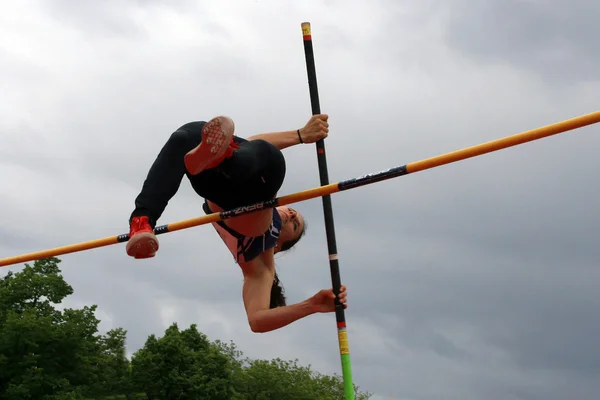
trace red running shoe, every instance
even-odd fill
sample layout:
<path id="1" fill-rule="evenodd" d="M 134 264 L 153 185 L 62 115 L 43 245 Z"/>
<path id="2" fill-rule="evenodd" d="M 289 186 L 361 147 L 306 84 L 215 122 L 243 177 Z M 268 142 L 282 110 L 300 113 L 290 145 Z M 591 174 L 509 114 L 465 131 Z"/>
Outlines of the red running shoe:
<path id="1" fill-rule="evenodd" d="M 149 258 L 154 257 L 159 247 L 158 240 L 149 222 L 148 217 L 144 216 L 132 218 L 130 225 L 129 240 L 126 246 L 127 254 L 137 259 Z"/>
<path id="2" fill-rule="evenodd" d="M 232 119 L 224 116 L 220 116 L 212 119 L 206 123 L 202 130 L 202 141 L 197 147 L 187 153 L 184 158 L 184 162 L 187 170 L 191 175 L 196 175 L 207 169 L 214 168 L 218 166 L 223 160 L 229 157 L 233 154 L 233 150 L 240 147 L 233 139 L 235 127 Z"/>

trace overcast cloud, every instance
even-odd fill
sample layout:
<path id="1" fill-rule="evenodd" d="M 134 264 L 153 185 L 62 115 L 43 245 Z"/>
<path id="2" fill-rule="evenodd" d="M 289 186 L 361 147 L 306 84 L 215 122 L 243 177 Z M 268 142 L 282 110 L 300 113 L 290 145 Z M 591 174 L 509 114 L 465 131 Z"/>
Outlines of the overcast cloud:
<path id="1" fill-rule="evenodd" d="M 152 160 L 171 132 L 184 123 L 224 113 L 234 118 L 239 136 L 301 127 L 311 115 L 300 25 L 304 20 L 312 23 L 322 111 L 330 114 L 331 135 L 326 143 L 331 182 L 396 166 L 587 113 L 600 110 L 599 6 L 591 1 L 383 1 L 202 1 L 41 1 L 2 2 L 0 12 L 0 210 L 0 258 L 127 232 L 127 220 Z M 598 238 L 600 192 L 598 185 L 600 126 L 592 126 L 503 151 L 332 196 L 343 281 L 349 288 L 348 326 L 354 378 L 362 388 L 376 394 L 373 399 L 425 400 L 436 399 L 596 399 L 600 390 L 599 251 Z M 129 352 L 140 349 L 149 333 L 161 334 L 174 320 L 184 327 L 195 322 L 210 339 L 233 340 L 249 357 L 295 359 L 324 373 L 341 373 L 334 315 L 315 315 L 274 333 L 252 334 L 247 325 L 241 297 L 241 274 L 212 228 L 203 226 L 162 236 L 158 257 L 140 262 L 127 257 L 122 244 L 64 256 L 61 268 L 76 292 L 67 305 L 98 304 L 102 329 L 127 328 Z M 290 302 L 300 301 L 330 284 L 321 201 L 316 199 L 297 205 L 309 223 L 308 234 L 294 251 L 278 258 L 278 269 Z M 319 186 L 314 145 L 286 149 L 288 174 L 281 195 Z M 166 223 L 201 215 L 201 202 L 185 180 L 160 222 Z"/>

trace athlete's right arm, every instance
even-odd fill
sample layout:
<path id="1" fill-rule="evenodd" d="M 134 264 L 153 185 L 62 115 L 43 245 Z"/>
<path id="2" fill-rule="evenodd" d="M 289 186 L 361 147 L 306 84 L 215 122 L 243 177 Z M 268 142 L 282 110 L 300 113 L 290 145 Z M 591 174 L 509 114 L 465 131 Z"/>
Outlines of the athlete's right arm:
<path id="1" fill-rule="evenodd" d="M 289 324 L 319 311 L 308 299 L 296 304 L 270 309 L 270 294 L 274 276 L 274 267 L 270 268 L 261 261 L 262 257 L 258 257 L 249 265 L 242 267 L 245 276 L 243 288 L 243 298 L 247 314 L 250 327 L 253 332 L 260 333 L 272 331 L 283 327 Z"/>
<path id="2" fill-rule="evenodd" d="M 255 140 L 259 139 L 267 141 L 279 149 L 282 150 L 289 147 L 303 143 L 307 144 L 316 142 L 321 139 L 328 137 L 328 114 L 316 114 L 318 115 L 313 115 L 304 127 L 297 130 L 266 133 L 260 134 L 249 137 L 247 140 Z"/>
<path id="3" fill-rule="evenodd" d="M 248 141 L 257 140 L 263 140 L 271 144 L 280 150 L 296 145 L 300 144 L 300 137 L 296 129 L 291 131 L 285 131 L 264 133 L 255 135 L 247 138 Z"/>

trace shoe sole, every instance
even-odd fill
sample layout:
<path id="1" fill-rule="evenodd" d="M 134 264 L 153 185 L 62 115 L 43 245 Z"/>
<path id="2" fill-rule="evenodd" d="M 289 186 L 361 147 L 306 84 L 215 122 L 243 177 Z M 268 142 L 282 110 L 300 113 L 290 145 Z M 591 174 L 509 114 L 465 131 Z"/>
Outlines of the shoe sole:
<path id="1" fill-rule="evenodd" d="M 155 235 L 152 233 L 146 232 L 137 233 L 137 234 L 129 240 L 126 246 L 126 251 L 128 255 L 133 257 L 137 259 L 149 258 L 154 257 L 159 248 L 159 245 Z"/>
<path id="2" fill-rule="evenodd" d="M 202 130 L 202 141 L 197 147 L 187 153 L 184 158 L 184 162 L 187 170 L 190 174 L 194 175 L 198 174 L 206 169 L 215 167 L 221 162 L 223 157 L 228 149 L 234 134 L 234 123 L 232 119 L 228 117 L 221 116 L 212 119 L 206 123 Z"/>

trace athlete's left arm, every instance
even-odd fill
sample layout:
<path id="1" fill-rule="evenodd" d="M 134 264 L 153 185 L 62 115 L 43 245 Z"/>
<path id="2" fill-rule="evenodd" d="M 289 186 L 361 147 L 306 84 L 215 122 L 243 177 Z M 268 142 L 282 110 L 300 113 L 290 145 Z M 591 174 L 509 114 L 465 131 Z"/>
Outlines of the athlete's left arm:
<path id="1" fill-rule="evenodd" d="M 291 323 L 315 313 L 319 310 L 308 300 L 296 304 L 270 309 L 270 294 L 274 276 L 274 266 L 269 267 L 263 260 L 263 257 L 259 257 L 245 265 L 240 265 L 244 271 L 243 298 L 250 327 L 253 332 L 262 333 L 277 330 Z"/>
<path id="2" fill-rule="evenodd" d="M 301 144 L 313 143 L 328 136 L 328 115 L 324 114 L 319 114 L 311 117 L 311 118 L 304 127 L 297 130 L 265 133 L 252 136 L 246 139 L 249 140 L 253 140 L 262 139 L 272 144 L 276 147 L 281 150 L 294 145 Z"/>

